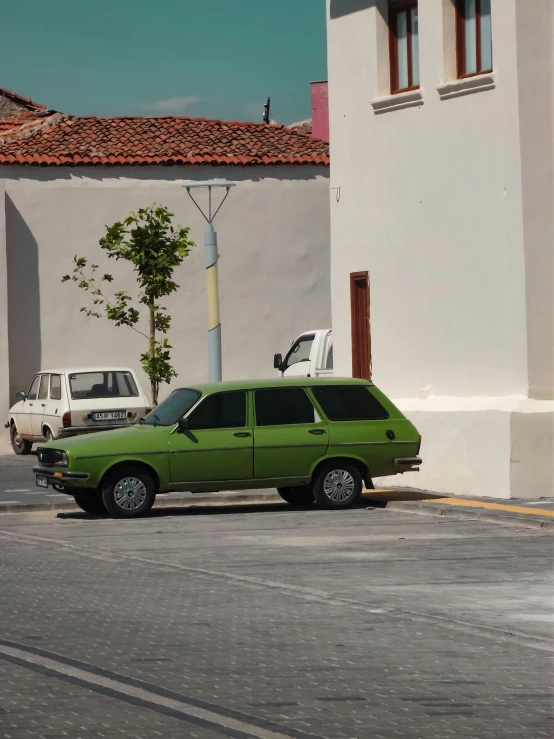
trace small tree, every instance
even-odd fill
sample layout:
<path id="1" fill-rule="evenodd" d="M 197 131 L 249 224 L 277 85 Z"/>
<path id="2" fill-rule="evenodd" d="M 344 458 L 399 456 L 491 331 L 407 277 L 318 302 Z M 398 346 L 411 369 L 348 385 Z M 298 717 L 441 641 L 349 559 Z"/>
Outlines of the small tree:
<path id="1" fill-rule="evenodd" d="M 62 282 L 73 281 L 82 289 L 90 293 L 92 298 L 92 307 L 82 307 L 81 311 L 92 317 L 109 319 L 118 326 L 126 325 L 149 340 L 149 349 L 140 356 L 141 365 L 150 379 L 153 406 L 158 404 L 159 383 L 169 383 L 177 374 L 171 365 L 170 346 L 166 335 L 170 327 L 171 318 L 159 301 L 177 290 L 178 286 L 172 279 L 174 270 L 188 255 L 195 242 L 188 240 L 189 228 L 179 226 L 173 227 L 171 223 L 172 214 L 163 206 L 155 204 L 130 214 L 123 222 L 117 222 L 106 228 L 106 234 L 99 241 L 101 248 L 107 252 L 109 258 L 124 259 L 131 263 L 136 274 L 139 291 L 138 303 L 147 307 L 149 321 L 149 334 L 145 333 L 137 328 L 141 315 L 139 308 L 133 306 L 133 298 L 124 290 L 116 291 L 111 299 L 105 295 L 105 283 L 113 283 L 113 276 L 107 273 L 97 277 L 98 264 L 90 264 L 86 258 L 75 256 L 73 274 L 62 277 Z M 157 332 L 164 336 L 157 340 Z"/>

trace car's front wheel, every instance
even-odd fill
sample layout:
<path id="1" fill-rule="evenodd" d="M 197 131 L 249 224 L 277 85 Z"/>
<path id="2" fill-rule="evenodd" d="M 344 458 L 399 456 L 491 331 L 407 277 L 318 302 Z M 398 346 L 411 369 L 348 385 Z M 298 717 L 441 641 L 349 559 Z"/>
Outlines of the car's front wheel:
<path id="1" fill-rule="evenodd" d="M 321 467 L 316 476 L 313 483 L 313 490 L 315 499 L 321 506 L 331 509 L 342 509 L 350 507 L 358 502 L 362 494 L 363 482 L 361 473 L 355 466 L 348 463 L 339 461 L 328 463 Z"/>
<path id="2" fill-rule="evenodd" d="M 291 505 L 301 507 L 311 505 L 314 501 L 314 494 L 309 486 L 303 486 L 299 487 L 278 488 L 277 491 L 283 500 L 284 500 Z"/>
<path id="3" fill-rule="evenodd" d="M 102 485 L 102 500 L 109 513 L 115 518 L 135 518 L 145 515 L 151 509 L 156 497 L 156 485 L 152 477 L 140 467 L 130 465 L 121 467 L 108 474 Z"/>
<path id="4" fill-rule="evenodd" d="M 11 424 L 10 431 L 10 439 L 12 448 L 14 452 L 18 455 L 27 455 L 31 452 L 32 448 L 32 443 L 23 439 L 20 435 L 14 423 Z"/>
<path id="5" fill-rule="evenodd" d="M 85 512 L 94 515 L 107 515 L 108 512 L 104 504 L 100 495 L 90 496 L 75 495 L 74 498 L 77 505 Z"/>

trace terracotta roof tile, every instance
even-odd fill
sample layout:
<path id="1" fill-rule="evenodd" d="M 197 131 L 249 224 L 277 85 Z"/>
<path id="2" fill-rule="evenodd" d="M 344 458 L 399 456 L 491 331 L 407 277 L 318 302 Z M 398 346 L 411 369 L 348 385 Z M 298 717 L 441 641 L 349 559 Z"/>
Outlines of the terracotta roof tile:
<path id="1" fill-rule="evenodd" d="M 21 122 L 17 129 L 0 130 L 0 164 L 14 163 L 41 166 L 109 166 L 127 164 L 136 166 L 197 164 L 254 166 L 268 164 L 290 164 L 329 165 L 329 148 L 327 143 L 309 138 L 306 134 L 280 125 L 257 123 L 234 122 L 178 117 L 157 117 L 153 118 L 131 117 L 110 118 L 69 116 L 61 113 L 43 114 Z"/>
<path id="2" fill-rule="evenodd" d="M 0 95 L 12 100 L 17 103 L 31 110 L 46 110 L 46 107 L 43 105 L 35 102 L 28 98 L 19 95 L 9 90 L 0 87 Z"/>

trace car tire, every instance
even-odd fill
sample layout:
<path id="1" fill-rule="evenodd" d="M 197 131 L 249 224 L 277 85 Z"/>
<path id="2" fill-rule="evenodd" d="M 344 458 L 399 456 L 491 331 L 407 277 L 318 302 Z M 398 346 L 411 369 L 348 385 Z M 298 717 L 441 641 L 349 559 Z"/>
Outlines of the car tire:
<path id="1" fill-rule="evenodd" d="M 136 518 L 146 515 L 150 510 L 155 500 L 157 490 L 156 485 L 152 477 L 140 467 L 131 465 L 120 467 L 107 475 L 102 485 L 102 500 L 109 514 L 115 518 Z"/>
<path id="2" fill-rule="evenodd" d="M 329 509 L 344 509 L 355 505 L 360 499 L 363 487 L 362 475 L 357 467 L 347 462 L 338 461 L 326 463 L 318 471 L 312 486 L 315 499 L 320 506 Z"/>
<path id="3" fill-rule="evenodd" d="M 294 487 L 278 488 L 277 491 L 283 500 L 293 506 L 297 506 L 302 507 L 310 505 L 314 502 L 314 494 L 309 486 L 302 486 L 298 487 Z"/>
<path id="4" fill-rule="evenodd" d="M 52 431 L 49 427 L 45 426 L 43 430 L 43 435 L 46 441 L 46 442 L 50 442 L 54 440 L 54 436 Z"/>
<path id="5" fill-rule="evenodd" d="M 74 495 L 75 502 L 84 512 L 94 515 L 108 515 L 108 512 L 100 495 L 88 496 Z"/>
<path id="6" fill-rule="evenodd" d="M 15 425 L 12 423 L 10 430 L 10 440 L 13 451 L 18 455 L 27 455 L 31 452 L 32 448 L 32 443 L 23 439 L 19 434 Z"/>

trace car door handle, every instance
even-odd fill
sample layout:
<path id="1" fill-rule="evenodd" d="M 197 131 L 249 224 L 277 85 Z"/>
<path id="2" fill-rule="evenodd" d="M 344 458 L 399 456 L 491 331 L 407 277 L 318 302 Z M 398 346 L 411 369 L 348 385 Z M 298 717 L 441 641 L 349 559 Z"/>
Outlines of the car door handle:
<path id="1" fill-rule="evenodd" d="M 316 435 L 322 435 L 326 433 L 325 430 L 321 429 L 311 429 L 310 428 L 309 433 Z"/>
<path id="2" fill-rule="evenodd" d="M 46 404 L 42 404 L 40 405 L 44 408 Z"/>
<path id="3" fill-rule="evenodd" d="M 247 437 L 251 437 L 253 435 L 249 432 L 234 432 L 233 435 L 237 437 L 243 438 Z"/>

